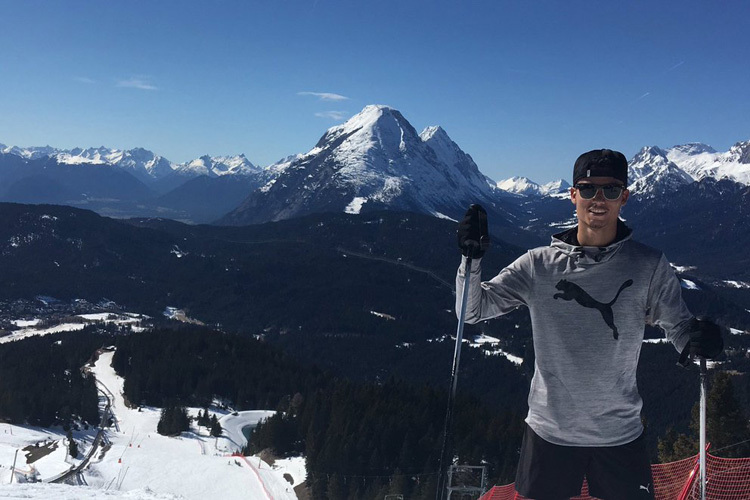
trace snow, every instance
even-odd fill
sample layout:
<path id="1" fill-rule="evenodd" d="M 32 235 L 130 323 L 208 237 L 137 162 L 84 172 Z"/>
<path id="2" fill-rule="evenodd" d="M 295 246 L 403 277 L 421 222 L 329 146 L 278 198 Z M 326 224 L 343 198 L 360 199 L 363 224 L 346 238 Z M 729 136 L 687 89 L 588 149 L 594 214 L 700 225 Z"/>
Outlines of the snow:
<path id="1" fill-rule="evenodd" d="M 520 366 L 523 362 L 523 358 L 507 352 L 498 347 L 494 347 L 493 349 L 486 350 L 485 348 L 484 353 L 489 356 L 492 355 L 498 355 L 503 356 L 511 362 Z M 499 339 L 482 334 L 477 336 L 471 341 L 466 341 L 473 347 L 481 347 L 485 345 L 495 345 L 500 343 Z"/>
<path id="2" fill-rule="evenodd" d="M 238 175 L 247 176 L 261 171 L 261 169 L 252 164 L 243 154 L 235 156 L 221 156 L 213 157 L 206 155 L 188 162 L 174 166 L 175 170 L 182 173 L 188 173 L 197 176 L 203 175 L 211 177 L 217 177 L 227 175 Z"/>
<path id="3" fill-rule="evenodd" d="M 494 192 L 469 156 L 462 152 L 440 127 L 429 127 L 420 135 L 396 109 L 381 105 L 369 105 L 343 124 L 330 128 L 314 148 L 304 155 L 293 160 L 283 171 L 278 166 L 278 182 L 268 182 L 260 191 L 271 193 L 282 189 L 286 176 L 303 175 L 297 172 L 307 165 L 320 163 L 332 166 L 331 184 L 337 188 L 337 192 L 349 192 L 351 196 L 344 204 L 348 213 L 360 213 L 364 200 L 426 213 L 444 212 L 446 207 L 465 206 L 467 199 L 490 203 Z M 446 183 L 452 188 L 445 190 Z"/>
<path id="4" fill-rule="evenodd" d="M 393 320 L 397 319 L 394 316 L 387 314 L 374 311 L 369 311 L 370 313 L 371 314 L 384 319 L 389 320 Z"/>
<path id="5" fill-rule="evenodd" d="M 726 152 L 717 152 L 708 146 L 701 144 L 692 144 L 674 147 L 667 150 L 667 158 L 689 174 L 697 180 L 707 177 L 712 177 L 718 179 L 726 178 L 750 186 L 750 164 L 740 162 L 742 155 L 749 146 L 748 142 L 741 142 L 734 145 Z"/>
<path id="6" fill-rule="evenodd" d="M 113 323 L 121 325 L 130 324 L 128 325 L 138 324 L 145 319 L 148 319 L 148 316 L 132 313 L 117 313 L 105 312 L 103 313 L 82 314 L 80 315 L 76 316 L 88 321 L 108 323 Z"/>
<path id="7" fill-rule="evenodd" d="M 14 331 L 8 335 L 0 337 L 0 343 L 6 343 L 20 340 L 34 336 L 42 336 L 65 331 L 76 331 L 81 330 L 87 325 L 81 321 L 80 323 L 64 323 L 50 327 L 38 329 L 29 327 Z"/>
<path id="8" fill-rule="evenodd" d="M 630 160 L 630 190 L 647 196 L 654 191 L 655 186 L 659 185 L 673 188 L 709 177 L 716 179 L 727 179 L 750 186 L 750 164 L 742 162 L 750 149 L 750 142 L 741 142 L 736 144 L 726 152 L 717 152 L 705 144 L 695 143 L 675 146 L 665 150 L 655 146 L 645 147 Z"/>
<path id="9" fill-rule="evenodd" d="M 526 195 L 537 195 L 541 194 L 541 189 L 538 184 L 525 177 L 519 176 L 516 176 L 497 182 L 497 187 L 502 190 L 517 194 Z"/>
<path id="10" fill-rule="evenodd" d="M 434 214 L 433 215 L 438 218 L 443 219 L 450 220 L 450 221 L 458 223 L 459 221 L 448 216 L 439 212 L 434 212 Z"/>
<path id="11" fill-rule="evenodd" d="M 12 323 L 18 327 L 25 328 L 23 327 L 36 326 L 41 320 L 39 319 L 34 319 L 30 320 L 14 320 L 10 322 Z"/>
<path id="12" fill-rule="evenodd" d="M 172 494 L 157 494 L 147 489 L 137 489 L 125 492 L 99 489 L 90 487 L 76 486 L 61 484 L 30 483 L 26 484 L 0 485 L 0 498 L 8 499 L 73 500 L 173 500 L 180 498 Z"/>
<path id="13" fill-rule="evenodd" d="M 168 306 L 164 310 L 163 315 L 171 319 L 182 322 L 202 325 L 206 324 L 199 320 L 189 317 L 184 310 L 176 307 Z"/>
<path id="14" fill-rule="evenodd" d="M 46 429 L 0 424 L 0 498 L 119 499 L 204 499 L 208 498 L 237 499 L 296 499 L 293 486 L 303 482 L 306 475 L 304 458 L 299 457 L 277 461 L 273 466 L 256 457 L 230 456 L 231 452 L 246 445 L 242 430 L 273 414 L 273 411 L 250 411 L 224 414 L 220 419 L 225 431 L 221 438 L 210 437 L 205 429 L 195 427 L 177 437 L 164 437 L 155 432 L 160 415 L 160 409 L 148 407 L 133 409 L 126 407 L 122 394 L 124 380 L 116 375 L 111 365 L 114 352 L 103 352 L 91 370 L 101 388 L 110 395 L 116 425 L 105 431 L 111 447 L 98 450 L 84 472 L 85 486 L 42 484 L 10 484 L 10 470 L 16 450 L 38 443 L 56 443 L 57 449 L 32 464 L 39 478 L 48 479 L 71 468 L 64 433 L 59 429 Z M 95 429 L 73 433 L 85 453 L 90 448 Z M 17 478 L 32 471 L 31 465 L 25 464 L 25 452 L 18 452 Z M 190 408 L 189 413 L 194 416 L 200 409 Z M 292 484 L 284 478 L 285 473 L 291 478 Z M 100 407 L 105 405 L 103 397 Z"/>
<path id="15" fill-rule="evenodd" d="M 109 323 L 130 326 L 133 331 L 142 331 L 141 323 L 149 317 L 147 316 L 134 313 L 121 313 L 103 312 L 105 313 L 82 314 L 74 317 L 80 319 L 80 321 L 61 323 L 57 325 L 47 327 L 37 328 L 41 323 L 41 319 L 25 320 L 14 320 L 13 323 L 21 329 L 13 331 L 9 334 L 0 338 L 0 343 L 4 343 L 16 341 L 35 336 L 42 336 L 67 331 L 77 331 L 81 330 L 89 323 L 95 322 L 102 323 Z"/>
<path id="16" fill-rule="evenodd" d="M 541 185 L 523 176 L 515 176 L 508 179 L 503 180 L 496 183 L 496 187 L 504 191 L 515 194 L 525 196 L 567 196 L 570 184 L 562 179 L 554 181 Z"/>
<path id="17" fill-rule="evenodd" d="M 361 210 L 363 205 L 367 202 L 367 197 L 354 197 L 352 201 L 348 204 L 344 211 L 349 214 L 359 214 Z"/>
<path id="18" fill-rule="evenodd" d="M 694 266 L 681 266 L 670 262 L 670 266 L 674 269 L 675 272 L 680 273 L 684 273 L 696 270 L 697 268 Z"/>
<path id="19" fill-rule="evenodd" d="M 721 283 L 723 283 L 729 286 L 729 287 L 741 289 L 750 289 L 750 283 L 740 281 L 730 280 L 726 280 Z"/>
<path id="20" fill-rule="evenodd" d="M 262 170 L 254 165 L 242 154 L 234 156 L 221 156 L 211 157 L 206 155 L 188 162 L 179 164 L 171 162 L 165 158 L 143 148 L 136 148 L 129 150 L 125 150 L 102 147 L 85 149 L 79 148 L 68 150 L 47 147 L 38 147 L 20 148 L 15 147 L 4 147 L 0 151 L 13 154 L 26 159 L 36 159 L 48 156 L 52 157 L 61 164 L 74 165 L 111 165 L 136 174 L 140 179 L 161 179 L 176 172 L 193 176 L 206 175 L 212 177 L 227 175 L 249 176 L 257 173 Z"/>
<path id="21" fill-rule="evenodd" d="M 173 249 L 169 252 L 173 254 L 178 258 L 181 258 L 187 255 L 189 255 L 188 253 L 181 250 L 177 245 L 173 245 Z"/>
<path id="22" fill-rule="evenodd" d="M 230 419 L 226 415 L 219 421 L 226 421 L 233 435 L 217 439 L 209 437 L 203 429 L 173 437 L 165 437 L 155 433 L 160 414 L 159 408 L 130 409 L 125 406 L 122 394 L 124 380 L 115 374 L 111 366 L 112 351 L 101 354 L 92 372 L 113 395 L 113 409 L 118 422 L 119 432 L 111 428 L 108 432 L 112 447 L 103 458 L 93 463 L 86 477 L 89 485 L 103 487 L 114 478 L 119 477 L 120 488 L 124 490 L 148 488 L 153 492 L 174 494 L 187 499 L 224 498 L 267 498 L 266 489 L 274 499 L 296 499 L 291 487 L 283 478 L 281 473 L 255 458 L 247 462 L 238 457 L 227 457 L 226 452 L 229 443 L 244 445 L 245 440 L 236 435 L 237 430 L 248 425 L 273 412 L 244 412 Z M 196 414 L 199 409 L 191 409 L 191 414 Z M 260 463 L 260 468 L 252 463 Z"/>
<path id="23" fill-rule="evenodd" d="M 229 413 L 220 418 L 219 421 L 224 431 L 222 437 L 217 440 L 216 447 L 221 450 L 230 453 L 241 451 L 247 444 L 247 439 L 242 429 L 249 428 L 255 428 L 259 422 L 275 414 L 275 411 L 255 410 L 247 411 Z"/>
<path id="24" fill-rule="evenodd" d="M 680 280 L 681 282 L 681 286 L 684 288 L 691 290 L 700 290 L 700 287 L 699 287 L 692 281 L 684 278 Z"/>

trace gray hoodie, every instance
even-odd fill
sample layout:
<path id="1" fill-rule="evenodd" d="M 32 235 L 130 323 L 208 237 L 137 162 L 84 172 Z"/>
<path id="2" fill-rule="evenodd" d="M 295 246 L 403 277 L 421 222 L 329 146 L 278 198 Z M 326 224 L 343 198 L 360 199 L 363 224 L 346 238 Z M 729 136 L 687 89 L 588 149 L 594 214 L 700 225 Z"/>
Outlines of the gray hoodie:
<path id="1" fill-rule="evenodd" d="M 529 250 L 488 282 L 481 282 L 481 258 L 472 262 L 466 317 L 467 323 L 474 323 L 508 313 L 520 306 L 527 306 L 530 312 L 536 361 L 528 399 L 529 410 L 526 422 L 542 438 L 554 444 L 576 446 L 613 446 L 629 443 L 643 432 L 640 416 L 643 401 L 637 391 L 636 372 L 646 323 L 660 326 L 679 353 L 689 341 L 688 325 L 692 316 L 682 299 L 680 283 L 663 254 L 659 251 L 632 240 L 630 231 L 621 222 L 617 240 L 608 247 L 578 247 L 574 229 L 554 236 L 550 246 Z M 456 279 L 458 312 L 462 296 L 466 261 L 464 257 Z"/>

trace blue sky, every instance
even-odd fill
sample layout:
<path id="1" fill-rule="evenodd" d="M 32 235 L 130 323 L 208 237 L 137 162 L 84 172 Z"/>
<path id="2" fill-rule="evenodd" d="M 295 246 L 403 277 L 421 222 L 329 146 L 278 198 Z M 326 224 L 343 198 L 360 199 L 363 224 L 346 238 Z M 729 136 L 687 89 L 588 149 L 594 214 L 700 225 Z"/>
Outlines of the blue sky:
<path id="1" fill-rule="evenodd" d="M 417 129 L 440 124 L 463 150 L 472 155 L 482 171 L 497 180 L 520 174 L 539 182 L 569 177 L 575 157 L 586 150 L 605 147 L 621 150 L 629 159 L 644 145 L 670 146 L 687 142 L 706 142 L 721 151 L 750 136 L 750 35 L 746 34 L 750 5 L 737 1 L 517 1 L 401 0 L 224 1 L 0 0 L 4 21 L 0 34 L 0 144 L 24 146 L 147 148 L 178 163 L 204 155 L 245 154 L 254 163 L 265 166 L 287 155 L 310 150 L 326 129 L 359 112 L 366 104 L 387 104 L 399 109 Z"/>

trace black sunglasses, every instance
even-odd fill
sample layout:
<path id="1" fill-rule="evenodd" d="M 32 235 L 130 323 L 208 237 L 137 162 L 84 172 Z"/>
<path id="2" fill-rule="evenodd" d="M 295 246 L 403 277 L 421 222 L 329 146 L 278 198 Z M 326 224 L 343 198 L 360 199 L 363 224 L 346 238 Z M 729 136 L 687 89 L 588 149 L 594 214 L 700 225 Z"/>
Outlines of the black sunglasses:
<path id="1" fill-rule="evenodd" d="M 624 186 L 617 184 L 600 185 L 592 184 L 579 184 L 574 185 L 581 197 L 582 198 L 587 200 L 592 199 L 596 196 L 598 190 L 601 190 L 606 200 L 614 201 L 620 198 L 624 189 Z"/>

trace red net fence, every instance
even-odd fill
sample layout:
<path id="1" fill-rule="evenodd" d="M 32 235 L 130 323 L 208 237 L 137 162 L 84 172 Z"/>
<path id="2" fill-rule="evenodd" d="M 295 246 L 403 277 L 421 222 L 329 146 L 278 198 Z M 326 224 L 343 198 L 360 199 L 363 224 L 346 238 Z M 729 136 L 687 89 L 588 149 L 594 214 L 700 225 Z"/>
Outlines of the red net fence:
<path id="1" fill-rule="evenodd" d="M 707 485 L 706 490 L 706 498 L 712 500 L 750 500 L 750 458 L 741 458 L 733 459 L 716 457 L 707 453 L 706 468 Z M 652 472 L 654 483 L 654 492 L 656 500 L 698 500 L 701 496 L 698 466 L 698 456 L 696 456 L 670 463 L 652 465 Z M 526 497 L 517 494 L 513 484 L 494 487 L 479 499 L 481 500 L 522 500 Z M 576 500 L 589 500 L 594 499 L 588 493 L 588 486 L 584 479 L 581 495 L 573 498 Z"/>

